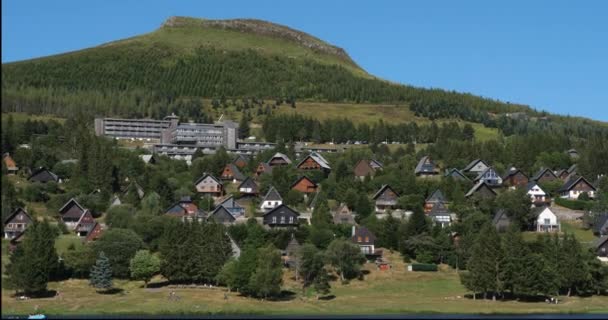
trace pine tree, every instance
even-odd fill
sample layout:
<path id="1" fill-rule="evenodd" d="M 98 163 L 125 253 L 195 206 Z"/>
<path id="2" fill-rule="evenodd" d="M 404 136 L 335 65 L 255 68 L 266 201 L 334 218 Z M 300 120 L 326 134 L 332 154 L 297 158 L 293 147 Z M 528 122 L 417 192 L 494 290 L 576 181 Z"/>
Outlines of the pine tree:
<path id="1" fill-rule="evenodd" d="M 239 139 L 246 139 L 250 134 L 250 129 L 249 120 L 250 120 L 247 114 L 244 113 L 242 114 L 238 129 L 238 133 Z"/>
<path id="2" fill-rule="evenodd" d="M 24 260 L 25 253 L 24 252 L 23 246 L 17 246 L 13 253 L 10 256 L 9 264 L 6 267 L 5 271 L 6 278 L 4 279 L 6 288 L 15 290 L 15 293 L 18 294 L 20 290 L 22 290 L 25 288 L 26 284 L 24 268 L 28 268 L 27 261 Z"/>
<path id="3" fill-rule="evenodd" d="M 90 272 L 90 285 L 97 289 L 99 291 L 106 291 L 112 288 L 112 270 L 109 259 L 105 255 L 103 252 L 100 252 L 97 259 L 95 264 L 92 268 Z"/>
<path id="4" fill-rule="evenodd" d="M 493 301 L 496 298 L 496 294 L 502 292 L 504 285 L 502 277 L 502 271 L 501 266 L 503 262 L 502 257 L 502 253 L 500 249 L 500 239 L 494 227 L 490 224 L 486 224 L 482 228 L 472 249 L 471 256 L 467 263 L 468 277 L 463 283 L 467 288 L 475 293 L 480 291 L 483 292 L 485 300 L 487 293 L 492 293 Z"/>
<path id="5" fill-rule="evenodd" d="M 322 267 L 314 281 L 314 288 L 317 293 L 317 299 L 319 299 L 319 295 L 326 295 L 330 293 L 331 286 L 329 282 L 329 277 L 326 269 Z"/>

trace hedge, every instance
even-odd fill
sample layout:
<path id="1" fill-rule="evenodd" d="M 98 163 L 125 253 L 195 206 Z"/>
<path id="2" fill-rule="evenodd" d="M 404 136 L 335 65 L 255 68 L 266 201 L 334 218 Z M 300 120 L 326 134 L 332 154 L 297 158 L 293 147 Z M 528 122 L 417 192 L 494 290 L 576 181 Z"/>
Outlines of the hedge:
<path id="1" fill-rule="evenodd" d="M 438 268 L 436 264 L 429 264 L 415 263 L 410 265 L 411 267 L 411 271 L 438 271 Z"/>
<path id="2" fill-rule="evenodd" d="M 555 198 L 555 204 L 574 210 L 590 210 L 593 204 L 591 201 L 572 200 L 560 198 Z"/>

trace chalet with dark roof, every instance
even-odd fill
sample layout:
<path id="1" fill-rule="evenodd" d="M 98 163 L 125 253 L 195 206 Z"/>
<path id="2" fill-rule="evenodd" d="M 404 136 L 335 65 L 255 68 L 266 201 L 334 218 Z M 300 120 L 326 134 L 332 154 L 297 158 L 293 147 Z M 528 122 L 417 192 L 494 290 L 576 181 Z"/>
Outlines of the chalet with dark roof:
<path id="1" fill-rule="evenodd" d="M 352 212 L 348 207 L 346 204 L 342 203 L 333 214 L 333 220 L 334 224 L 355 224 L 354 216 Z"/>
<path id="2" fill-rule="evenodd" d="M 238 190 L 242 197 L 243 196 L 257 196 L 259 192 L 259 188 L 257 184 L 252 178 L 248 177 L 238 186 Z"/>
<path id="3" fill-rule="evenodd" d="M 608 258 L 608 236 L 601 236 L 594 244 L 594 248 L 597 256 L 603 258 Z"/>
<path id="4" fill-rule="evenodd" d="M 123 193 L 125 196 L 131 192 L 136 192 L 136 195 L 140 200 L 144 198 L 145 193 L 143 188 L 137 181 L 133 180 L 132 179 L 124 190 Z"/>
<path id="5" fill-rule="evenodd" d="M 282 204 L 267 212 L 263 216 L 263 224 L 272 228 L 291 227 L 298 227 L 298 217 L 301 215 L 296 211 L 286 205 Z"/>
<path id="6" fill-rule="evenodd" d="M 491 167 L 488 167 L 483 171 L 479 173 L 477 177 L 473 180 L 476 183 L 480 182 L 478 181 L 483 181 L 487 184 L 492 187 L 497 187 L 501 185 L 503 181 L 501 176 Z"/>
<path id="7" fill-rule="evenodd" d="M 490 167 L 486 162 L 480 159 L 476 159 L 472 161 L 463 169 L 464 173 L 478 174 L 484 171 L 489 167 Z"/>
<path id="8" fill-rule="evenodd" d="M 420 160 L 417 165 L 414 172 L 416 176 L 421 177 L 434 177 L 438 176 L 440 172 L 439 168 L 430 157 L 431 156 L 425 156 L 420 159 Z"/>
<path id="9" fill-rule="evenodd" d="M 245 215 L 245 208 L 240 205 L 232 195 L 221 202 L 219 205 L 224 207 L 236 218 L 240 217 Z"/>
<path id="10" fill-rule="evenodd" d="M 593 230 L 594 235 L 599 236 L 603 236 L 608 235 L 608 213 L 603 213 L 596 218 L 594 222 L 592 230 Z"/>
<path id="11" fill-rule="evenodd" d="M 77 226 L 76 225 L 85 211 L 88 211 L 84 207 L 77 202 L 74 198 L 70 198 L 59 210 L 59 213 L 63 222 L 68 228 L 73 229 Z"/>
<path id="12" fill-rule="evenodd" d="M 17 173 L 18 169 L 19 169 L 15 161 L 10 155 L 9 153 L 5 153 L 3 156 L 3 161 L 7 169 L 7 173 L 9 174 L 13 174 Z"/>
<path id="13" fill-rule="evenodd" d="M 224 180 L 231 181 L 234 183 L 241 182 L 245 180 L 245 175 L 241 173 L 240 169 L 234 164 L 232 163 L 228 163 L 224 168 L 221 174 L 220 179 Z"/>
<path id="14" fill-rule="evenodd" d="M 241 154 L 238 154 L 232 162 L 235 165 L 239 168 L 241 169 L 247 166 L 249 162 L 249 159 L 245 156 Z"/>
<path id="15" fill-rule="evenodd" d="M 256 178 L 258 178 L 262 175 L 264 174 L 268 174 L 272 173 L 272 167 L 266 163 L 264 162 L 260 162 L 256 168 L 255 174 Z"/>
<path id="16" fill-rule="evenodd" d="M 399 196 L 389 185 L 383 185 L 376 193 L 372 198 L 375 202 L 375 209 L 376 213 L 384 213 L 388 210 L 394 210 L 397 206 L 397 200 Z"/>
<path id="17" fill-rule="evenodd" d="M 84 240 L 85 242 L 89 242 L 94 241 L 100 238 L 103 234 L 104 230 L 101 224 L 97 222 L 96 221 L 94 225 L 87 235 Z"/>
<path id="18" fill-rule="evenodd" d="M 464 173 L 456 168 L 451 168 L 450 170 L 446 169 L 446 171 L 444 175 L 445 178 L 451 177 L 452 179 L 461 181 L 465 181 L 469 182 L 470 180 Z"/>
<path id="19" fill-rule="evenodd" d="M 574 176 L 564 183 L 564 185 L 557 191 L 560 195 L 561 198 L 576 200 L 583 193 L 587 193 L 590 198 L 594 198 L 597 190 L 591 183 L 581 176 Z"/>
<path id="20" fill-rule="evenodd" d="M 4 224 L 4 239 L 12 239 L 20 233 L 25 231 L 33 221 L 32 217 L 27 213 L 27 211 L 20 207 L 18 207 L 5 219 Z"/>
<path id="21" fill-rule="evenodd" d="M 179 218 L 184 221 L 189 220 L 195 219 L 200 220 L 202 214 L 197 206 L 188 195 L 187 197 L 183 197 L 178 201 L 165 210 L 166 215 L 174 217 Z"/>
<path id="22" fill-rule="evenodd" d="M 528 195 L 530 196 L 532 204 L 536 206 L 542 206 L 546 205 L 550 203 L 550 199 L 548 194 L 540 187 L 538 183 L 534 181 L 530 181 L 526 186 L 526 190 Z"/>
<path id="23" fill-rule="evenodd" d="M 523 187 L 527 185 L 529 181 L 528 177 L 524 172 L 519 169 L 515 168 L 510 168 L 510 169 L 505 175 L 502 179 L 504 185 L 509 187 L 513 189 L 519 187 Z"/>
<path id="24" fill-rule="evenodd" d="M 424 209 L 425 213 L 429 213 L 432 209 L 435 204 L 440 203 L 446 203 L 447 201 L 441 190 L 437 189 L 425 200 L 425 205 Z"/>
<path id="25" fill-rule="evenodd" d="M 493 198 L 497 196 L 496 192 L 489 185 L 483 181 L 480 181 L 472 187 L 465 195 L 466 198 L 473 197 L 471 196 L 477 195 L 478 197 L 485 198 Z"/>
<path id="26" fill-rule="evenodd" d="M 362 159 L 356 164 L 353 170 L 354 172 L 354 176 L 362 180 L 367 176 L 373 177 L 378 170 L 382 170 L 383 167 L 381 163 L 377 161 L 372 159 L 373 160 Z"/>
<path id="27" fill-rule="evenodd" d="M 205 174 L 195 182 L 196 191 L 203 196 L 210 196 L 216 199 L 224 195 L 224 188 L 223 184 L 220 180 L 209 174 Z"/>
<path id="28" fill-rule="evenodd" d="M 110 207 L 111 207 L 123 204 L 119 196 L 114 194 L 110 201 Z"/>
<path id="29" fill-rule="evenodd" d="M 236 217 L 231 214 L 229 210 L 224 207 L 225 206 L 219 205 L 221 206 L 216 207 L 210 215 L 209 214 L 208 220 L 213 220 L 218 223 L 225 224 L 231 224 L 235 222 L 236 221 Z"/>
<path id="30" fill-rule="evenodd" d="M 86 237 L 91 231 L 95 226 L 96 222 L 93 216 L 89 210 L 85 210 L 76 224 L 75 228 L 74 229 L 77 235 L 81 237 Z"/>
<path id="31" fill-rule="evenodd" d="M 553 171 L 547 168 L 542 168 L 529 180 L 534 181 L 541 183 L 550 182 L 558 179 L 558 178 Z"/>
<path id="32" fill-rule="evenodd" d="M 359 246 L 361 251 L 364 255 L 373 255 L 377 253 L 375 249 L 375 242 L 376 238 L 374 234 L 368 229 L 364 227 L 360 227 L 352 226 L 351 237 L 351 242 Z"/>
<path id="33" fill-rule="evenodd" d="M 266 211 L 273 209 L 283 204 L 283 199 L 275 188 L 271 186 L 265 196 L 261 203 L 261 207 L 260 205 L 261 210 Z"/>
<path id="34" fill-rule="evenodd" d="M 500 232 L 506 232 L 512 223 L 511 219 L 508 214 L 506 209 L 500 209 L 496 211 L 492 220 L 492 225 L 494 225 L 497 231 Z"/>
<path id="35" fill-rule="evenodd" d="M 555 170 L 555 175 L 560 179 L 564 181 L 565 181 L 569 178 L 570 174 L 571 173 L 568 173 L 567 169 L 561 169 L 556 171 Z"/>
<path id="36" fill-rule="evenodd" d="M 450 226 L 452 221 L 452 213 L 448 209 L 444 202 L 436 202 L 428 214 L 435 224 L 440 226 L 443 228 Z"/>
<path id="37" fill-rule="evenodd" d="M 267 161 L 267 164 L 272 167 L 276 166 L 285 165 L 290 165 L 292 162 L 286 155 L 278 152 Z"/>
<path id="38" fill-rule="evenodd" d="M 328 175 L 331 170 L 331 168 L 328 161 L 322 156 L 316 152 L 312 152 L 304 157 L 296 166 L 297 169 L 306 171 L 310 170 L 314 170 L 321 171 Z"/>
<path id="39" fill-rule="evenodd" d="M 309 178 L 305 176 L 302 176 L 292 184 L 291 189 L 294 190 L 301 192 L 305 194 L 316 193 L 318 190 L 318 185 L 313 181 Z"/>
<path id="40" fill-rule="evenodd" d="M 49 170 L 43 167 L 36 169 L 28 178 L 28 181 L 35 182 L 45 183 L 50 182 L 57 182 L 57 183 L 61 182 L 58 176 Z"/>

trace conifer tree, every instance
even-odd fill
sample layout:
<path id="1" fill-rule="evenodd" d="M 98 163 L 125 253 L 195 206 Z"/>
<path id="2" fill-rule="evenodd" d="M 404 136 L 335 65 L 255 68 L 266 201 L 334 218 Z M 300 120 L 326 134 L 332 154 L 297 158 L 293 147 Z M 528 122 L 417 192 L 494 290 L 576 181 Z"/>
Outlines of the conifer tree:
<path id="1" fill-rule="evenodd" d="M 331 286 L 329 282 L 329 277 L 326 269 L 323 266 L 319 272 L 317 276 L 314 281 L 314 288 L 317 293 L 317 298 L 318 300 L 320 295 L 326 295 L 330 293 L 331 291 Z"/>
<path id="2" fill-rule="evenodd" d="M 475 244 L 472 248 L 471 256 L 467 263 L 468 275 L 467 280 L 462 282 L 467 288 L 475 293 L 481 291 L 486 299 L 487 293 L 491 293 L 494 301 L 498 293 L 502 292 L 504 285 L 501 266 L 503 262 L 502 256 L 500 239 L 494 227 L 488 223 L 483 226 L 478 236 Z"/>
<path id="3" fill-rule="evenodd" d="M 270 296 L 276 296 L 280 294 L 282 281 L 282 263 L 279 251 L 274 246 L 270 245 L 259 250 L 258 257 L 255 270 L 250 279 L 249 286 L 255 296 L 266 298 Z"/>
<path id="4" fill-rule="evenodd" d="M 95 264 L 92 268 L 90 272 L 90 285 L 97 289 L 99 291 L 106 291 L 112 288 L 113 285 L 112 280 L 112 270 L 109 259 L 105 255 L 103 252 L 100 252 L 97 259 Z"/>

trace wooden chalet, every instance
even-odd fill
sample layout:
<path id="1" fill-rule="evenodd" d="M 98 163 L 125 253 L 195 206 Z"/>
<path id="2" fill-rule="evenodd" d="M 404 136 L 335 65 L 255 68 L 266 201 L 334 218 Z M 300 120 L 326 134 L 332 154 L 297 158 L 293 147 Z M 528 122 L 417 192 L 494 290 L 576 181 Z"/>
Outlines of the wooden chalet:
<path id="1" fill-rule="evenodd" d="M 213 176 L 206 173 L 195 182 L 195 186 L 198 193 L 203 196 L 210 196 L 215 199 L 224 196 L 224 187 L 221 181 Z"/>
<path id="2" fill-rule="evenodd" d="M 425 156 L 420 159 L 420 160 L 415 168 L 414 174 L 418 177 L 436 177 L 440 174 L 440 170 L 439 168 L 430 157 L 431 156 Z"/>
<path id="3" fill-rule="evenodd" d="M 486 162 L 480 159 L 476 159 L 472 161 L 462 170 L 466 174 L 470 173 L 473 174 L 478 174 L 484 171 L 489 167 L 490 167 Z"/>
<path id="4" fill-rule="evenodd" d="M 327 175 L 331 172 L 331 168 L 328 161 L 317 152 L 312 152 L 304 157 L 296 166 L 297 169 L 306 171 L 310 170 L 314 170 L 321 171 Z"/>
<path id="5" fill-rule="evenodd" d="M 264 162 L 260 162 L 256 168 L 255 175 L 256 178 L 258 178 L 262 175 L 264 174 L 268 174 L 272 173 L 272 167 L 266 163 Z"/>
<path id="6" fill-rule="evenodd" d="M 608 236 L 603 236 L 596 240 L 596 241 L 593 246 L 595 250 L 597 257 L 604 258 L 608 258 Z M 605 261 L 608 262 L 608 260 Z"/>
<path id="7" fill-rule="evenodd" d="M 489 185 L 483 181 L 480 181 L 472 187 L 465 195 L 466 198 L 473 197 L 471 196 L 477 195 L 478 197 L 485 198 L 493 198 L 497 196 L 496 192 Z"/>
<path id="8" fill-rule="evenodd" d="M 239 154 L 234 158 L 235 159 L 231 162 L 239 168 L 241 169 L 245 168 L 248 164 L 249 163 L 249 159 L 245 156 L 241 154 Z"/>
<path id="9" fill-rule="evenodd" d="M 597 236 L 603 236 L 608 235 L 608 213 L 603 213 L 596 218 L 593 224 L 593 234 Z"/>
<path id="10" fill-rule="evenodd" d="M 428 214 L 432 209 L 435 204 L 440 203 L 446 203 L 447 201 L 441 190 L 437 189 L 425 200 L 424 212 Z"/>
<path id="11" fill-rule="evenodd" d="M 294 190 L 301 192 L 305 194 L 316 193 L 318 190 L 318 185 L 313 181 L 309 178 L 305 176 L 302 176 L 296 180 L 291 186 L 291 189 Z"/>
<path id="12" fill-rule="evenodd" d="M 27 213 L 27 211 L 20 207 L 18 207 L 5 219 L 3 231 L 4 231 L 4 239 L 12 239 L 18 235 L 26 230 L 33 221 L 32 217 Z"/>
<path id="13" fill-rule="evenodd" d="M 114 194 L 110 201 L 110 207 L 111 207 L 123 204 L 119 196 Z"/>
<path id="14" fill-rule="evenodd" d="M 267 211 L 275 208 L 283 204 L 283 199 L 275 188 L 271 186 L 263 199 L 261 203 L 260 209 L 264 211 Z"/>
<path id="15" fill-rule="evenodd" d="M 156 164 L 157 162 L 156 156 L 152 154 L 142 154 L 144 155 L 139 155 L 140 159 L 146 164 Z"/>
<path id="16" fill-rule="evenodd" d="M 178 201 L 165 210 L 164 214 L 181 219 L 181 220 L 186 221 L 186 220 L 190 221 L 194 219 L 198 220 L 202 220 L 202 213 L 197 206 L 188 195 L 187 197 L 183 197 Z"/>
<path id="17" fill-rule="evenodd" d="M 267 212 L 263 216 L 263 224 L 272 228 L 283 227 L 298 227 L 298 217 L 300 216 L 299 212 L 295 211 L 286 205 L 282 204 Z"/>
<path id="18" fill-rule="evenodd" d="M 496 211 L 492 220 L 492 225 L 494 225 L 497 231 L 500 232 L 506 232 L 511 225 L 512 223 L 511 218 L 509 217 L 506 209 L 500 209 Z"/>
<path id="19" fill-rule="evenodd" d="M 458 168 L 451 168 L 450 170 L 446 169 L 446 171 L 444 175 L 445 178 L 451 177 L 452 179 L 461 181 L 465 181 L 469 182 L 470 180 L 462 171 L 457 169 Z"/>
<path id="20" fill-rule="evenodd" d="M 209 220 L 213 220 L 218 223 L 225 224 L 231 224 L 235 222 L 236 221 L 236 217 L 232 215 L 230 211 L 223 206 L 219 204 L 212 212 L 207 219 Z"/>
<path id="21" fill-rule="evenodd" d="M 334 224 L 355 224 L 355 221 L 353 213 L 348 207 L 346 204 L 342 203 L 333 214 L 333 220 Z"/>
<path id="22" fill-rule="evenodd" d="M 19 169 L 15 161 L 10 155 L 9 153 L 5 153 L 3 156 L 3 161 L 7 169 L 7 173 L 9 174 L 13 174 L 17 173 L 18 169 Z"/>
<path id="23" fill-rule="evenodd" d="M 35 182 L 45 183 L 50 182 L 57 182 L 57 183 L 61 182 L 58 176 L 49 170 L 43 167 L 41 167 L 36 170 L 28 177 L 28 181 Z"/>
<path id="24" fill-rule="evenodd" d="M 276 152 L 267 162 L 267 164 L 272 167 L 276 166 L 285 165 L 289 165 L 293 162 L 284 154 Z"/>
<path id="25" fill-rule="evenodd" d="M 82 216 L 87 210 L 81 205 L 73 198 L 71 198 L 59 209 L 59 213 L 61 217 L 63 224 L 64 222 L 69 229 L 74 229 Z"/>
<path id="26" fill-rule="evenodd" d="M 100 223 L 96 222 L 95 223 L 92 228 L 86 236 L 84 240 L 85 242 L 89 242 L 94 241 L 98 239 L 102 236 L 104 231 L 105 231 Z"/>
<path id="27" fill-rule="evenodd" d="M 503 181 L 501 176 L 491 167 L 488 167 L 483 171 L 479 173 L 477 177 L 473 180 L 474 183 L 478 183 L 479 181 L 483 181 L 488 185 L 492 187 L 496 187 L 501 186 Z"/>
<path id="28" fill-rule="evenodd" d="M 399 196 L 389 185 L 383 185 L 376 193 L 372 198 L 375 202 L 375 209 L 376 213 L 384 213 L 388 210 L 394 210 L 397 206 L 397 200 Z"/>
<path id="29" fill-rule="evenodd" d="M 375 242 L 376 238 L 374 234 L 368 229 L 364 227 L 360 227 L 352 226 L 351 237 L 351 242 L 355 244 L 360 247 L 361 251 L 365 256 L 369 258 L 375 256 L 381 256 L 383 252 L 375 250 Z"/>
<path id="30" fill-rule="evenodd" d="M 367 176 L 373 177 L 378 170 L 382 170 L 383 167 L 381 163 L 377 161 L 372 159 L 373 160 L 362 159 L 356 164 L 353 170 L 355 178 L 362 180 Z"/>
<path id="31" fill-rule="evenodd" d="M 96 222 L 90 210 L 85 210 L 76 224 L 74 230 L 78 236 L 82 237 L 86 237 L 95 226 Z"/>
<path id="32" fill-rule="evenodd" d="M 241 173 L 240 169 L 235 164 L 231 163 L 228 163 L 224 168 L 220 176 L 220 179 L 224 180 L 231 181 L 234 183 L 241 182 L 245 180 L 245 175 Z"/>
<path id="33" fill-rule="evenodd" d="M 257 184 L 252 178 L 248 177 L 238 186 L 238 190 L 241 196 L 257 196 L 259 192 L 259 188 Z"/>
<path id="34" fill-rule="evenodd" d="M 561 198 L 576 200 L 583 193 L 587 193 L 590 198 L 594 198 L 597 190 L 591 183 L 581 176 L 574 176 L 564 183 L 564 184 L 557 192 L 559 193 Z"/>
<path id="35" fill-rule="evenodd" d="M 553 171 L 547 168 L 542 168 L 529 180 L 534 181 L 541 183 L 550 182 L 558 179 L 558 178 Z"/>
<path id="36" fill-rule="evenodd" d="M 245 215 L 245 208 L 240 205 L 233 196 L 231 196 L 220 202 L 219 206 L 223 206 L 224 207 L 236 218 L 241 217 Z"/>
<path id="37" fill-rule="evenodd" d="M 505 175 L 502 179 L 505 186 L 507 186 L 511 188 L 523 187 L 527 185 L 529 181 L 529 180 L 528 176 L 519 169 L 515 168 L 510 168 L 510 169 Z"/>
<path id="38" fill-rule="evenodd" d="M 434 224 L 438 225 L 442 228 L 450 227 L 452 220 L 452 213 L 448 209 L 444 202 L 436 202 L 433 206 L 431 210 L 428 214 L 431 219 L 433 220 Z"/>
<path id="39" fill-rule="evenodd" d="M 549 204 L 550 204 L 550 198 L 546 192 L 540 187 L 538 183 L 534 181 L 530 181 L 526 186 L 526 190 L 531 199 L 532 205 L 537 206 L 543 206 Z"/>
<path id="40" fill-rule="evenodd" d="M 123 192 L 123 196 L 127 196 L 128 194 L 132 192 L 136 192 L 136 195 L 140 200 L 144 198 L 145 193 L 143 188 L 137 181 L 133 180 L 131 180 L 124 190 Z"/>

